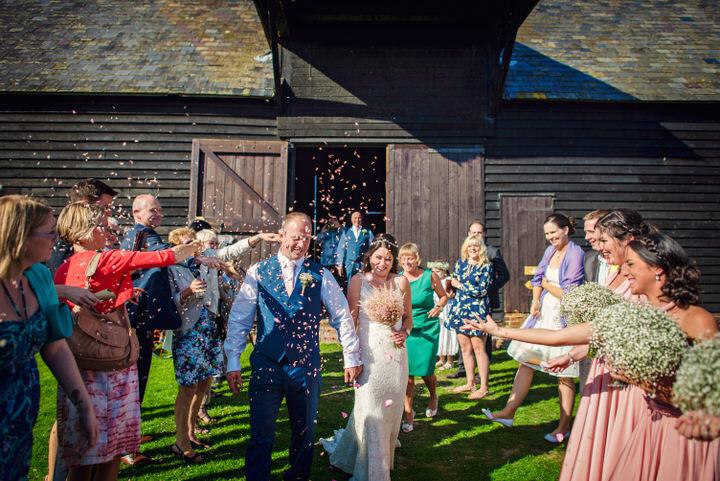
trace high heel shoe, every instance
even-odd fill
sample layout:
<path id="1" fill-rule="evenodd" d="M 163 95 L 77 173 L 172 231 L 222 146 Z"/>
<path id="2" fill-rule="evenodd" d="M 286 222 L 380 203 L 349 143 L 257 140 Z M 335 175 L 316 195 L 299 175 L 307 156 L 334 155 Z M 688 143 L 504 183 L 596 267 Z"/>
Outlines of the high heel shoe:
<path id="1" fill-rule="evenodd" d="M 206 462 L 205 458 L 200 454 L 196 453 L 192 456 L 188 456 L 184 454 L 184 453 L 176 443 L 175 443 L 171 450 L 173 454 L 176 458 L 181 459 L 188 464 L 200 464 Z"/>
<path id="2" fill-rule="evenodd" d="M 404 433 L 408 433 L 413 431 L 414 423 L 415 422 L 408 423 L 410 424 L 404 423 L 402 424 L 401 428 Z M 414 422 L 414 418 L 416 414 L 416 413 L 413 409 L 412 414 L 412 419 Z"/>
<path id="3" fill-rule="evenodd" d="M 436 402 L 436 407 L 435 409 L 431 409 L 428 407 L 426 408 L 425 415 L 427 418 L 431 418 L 435 416 L 437 413 L 439 409 L 439 398 Z"/>
<path id="4" fill-rule="evenodd" d="M 483 408 L 482 411 L 485 415 L 490 421 L 497 422 L 505 426 L 506 427 L 512 427 L 514 420 L 515 419 L 500 418 L 494 417 L 489 409 Z"/>

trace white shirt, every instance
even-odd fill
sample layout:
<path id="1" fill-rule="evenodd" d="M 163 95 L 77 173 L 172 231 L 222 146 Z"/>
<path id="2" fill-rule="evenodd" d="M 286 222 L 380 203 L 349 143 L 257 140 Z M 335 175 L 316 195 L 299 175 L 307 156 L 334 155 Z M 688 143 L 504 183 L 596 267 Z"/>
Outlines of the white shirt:
<path id="1" fill-rule="evenodd" d="M 224 344 L 224 348 L 228 361 L 227 371 L 241 371 L 240 357 L 246 346 L 247 336 L 251 329 L 256 315 L 258 300 L 257 263 L 248 269 L 244 282 L 238 292 L 229 314 L 227 336 Z M 337 330 L 339 339 L 343 347 L 344 367 L 347 368 L 362 365 L 360 358 L 360 344 L 346 299 L 332 274 L 323 267 L 321 289 L 321 299 L 328 311 L 330 325 Z M 299 266 L 306 260 L 302 258 L 295 261 L 295 282 L 300 271 Z M 287 259 L 282 253 L 277 254 L 280 263 Z"/>
<path id="2" fill-rule="evenodd" d="M 604 286 L 611 269 L 611 266 L 605 259 L 602 255 L 598 254 L 599 263 L 598 268 L 598 281 L 597 281 L 599 285 Z"/>

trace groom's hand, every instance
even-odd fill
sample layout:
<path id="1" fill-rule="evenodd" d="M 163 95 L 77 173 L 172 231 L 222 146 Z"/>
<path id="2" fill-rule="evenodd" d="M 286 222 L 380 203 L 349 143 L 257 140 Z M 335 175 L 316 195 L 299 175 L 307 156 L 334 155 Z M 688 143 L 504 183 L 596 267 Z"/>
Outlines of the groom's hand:
<path id="1" fill-rule="evenodd" d="M 241 371 L 233 371 L 227 372 L 226 377 L 229 386 L 232 392 L 237 395 L 240 394 L 240 391 L 243 386 L 242 378 L 241 375 Z"/>
<path id="2" fill-rule="evenodd" d="M 354 382 L 357 377 L 362 373 L 363 367 L 362 365 L 354 366 L 355 367 L 344 368 L 344 377 L 345 383 L 350 383 Z"/>

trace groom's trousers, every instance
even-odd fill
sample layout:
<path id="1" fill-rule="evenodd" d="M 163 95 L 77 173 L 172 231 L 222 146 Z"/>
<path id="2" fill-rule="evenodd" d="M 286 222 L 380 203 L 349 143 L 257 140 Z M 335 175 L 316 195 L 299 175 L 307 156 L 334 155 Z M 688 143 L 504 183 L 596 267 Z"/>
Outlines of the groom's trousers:
<path id="1" fill-rule="evenodd" d="M 289 452 L 290 469 L 285 473 L 284 479 L 288 481 L 305 480 L 309 478 L 313 456 L 314 434 L 318 402 L 321 385 L 320 367 L 308 371 L 305 367 L 294 366 L 284 357 L 279 363 L 255 351 L 251 356 L 252 371 L 249 384 L 250 423 L 251 435 L 246 452 L 245 470 L 247 481 L 269 481 L 271 470 L 271 461 L 277 416 L 284 397 L 286 401 L 291 429 L 291 440 Z"/>

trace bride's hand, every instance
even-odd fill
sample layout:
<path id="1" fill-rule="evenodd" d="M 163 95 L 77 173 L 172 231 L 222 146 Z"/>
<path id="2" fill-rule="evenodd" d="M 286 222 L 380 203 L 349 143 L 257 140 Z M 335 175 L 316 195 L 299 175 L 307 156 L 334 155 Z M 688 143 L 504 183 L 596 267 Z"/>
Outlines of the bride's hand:
<path id="1" fill-rule="evenodd" d="M 392 331 L 390 335 L 392 342 L 398 346 L 403 346 L 405 342 L 409 335 L 405 329 L 402 328 L 396 331 Z"/>

